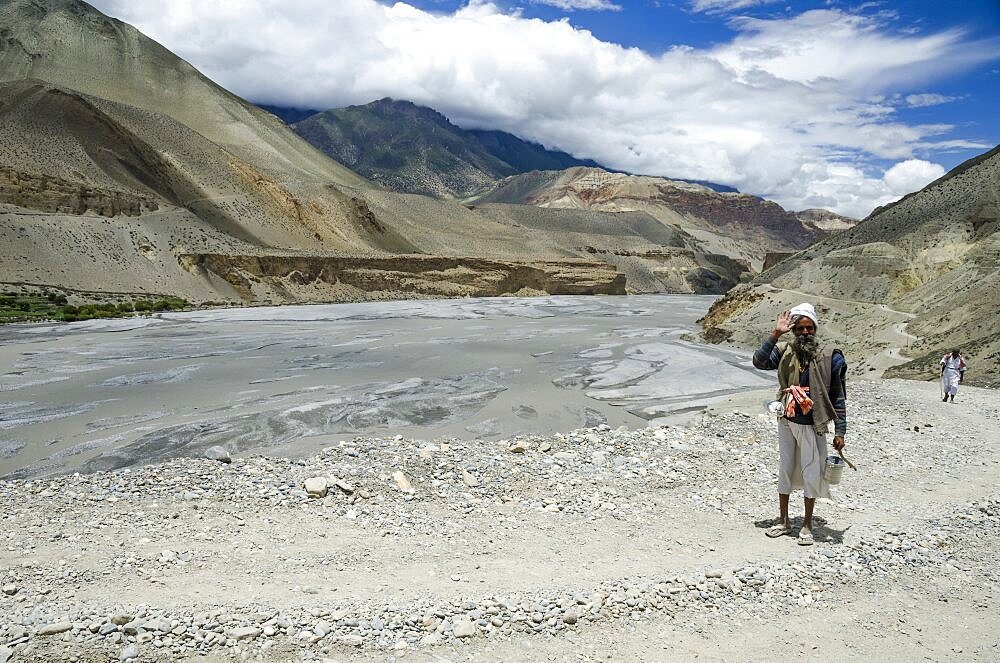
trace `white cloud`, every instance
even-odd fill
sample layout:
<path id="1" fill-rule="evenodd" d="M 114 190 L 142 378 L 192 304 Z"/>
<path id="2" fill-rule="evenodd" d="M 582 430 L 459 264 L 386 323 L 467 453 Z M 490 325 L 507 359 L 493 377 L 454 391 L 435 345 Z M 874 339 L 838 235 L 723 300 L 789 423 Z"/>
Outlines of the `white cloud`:
<path id="1" fill-rule="evenodd" d="M 863 218 L 877 206 L 888 204 L 911 192 L 917 191 L 944 174 L 945 170 L 941 165 L 918 159 L 908 159 L 892 166 L 879 177 L 870 176 L 861 168 L 846 163 L 814 162 L 803 163 L 791 176 L 789 190 L 799 192 L 785 201 L 790 209 L 828 208 L 858 218 Z"/>
<path id="2" fill-rule="evenodd" d="M 918 159 L 908 159 L 894 165 L 885 172 L 883 180 L 891 193 L 898 196 L 920 189 L 928 183 L 941 177 L 945 174 L 944 168 L 938 164 Z"/>
<path id="3" fill-rule="evenodd" d="M 696 12 L 717 13 L 730 13 L 756 6 L 775 3 L 779 0 L 691 0 L 690 5 L 691 9 Z"/>
<path id="4" fill-rule="evenodd" d="M 622 7 L 607 0 L 529 0 L 534 4 L 546 5 L 551 6 L 568 11 L 579 10 L 614 11 L 620 11 Z"/>
<path id="5" fill-rule="evenodd" d="M 206 4 L 197 0 L 95 0 L 100 9 L 132 23 L 232 91 L 254 101 L 312 108 L 327 108 L 368 102 L 386 96 L 431 106 L 464 127 L 497 128 L 627 171 L 719 181 L 774 199 L 792 210 L 821 205 L 852 216 L 863 216 L 896 190 L 871 163 L 877 160 L 905 161 L 921 151 L 941 147 L 990 147 L 961 139 L 937 140 L 950 126 L 905 124 L 896 118 L 893 100 L 973 61 L 999 57 L 996 43 L 968 44 L 957 31 L 911 36 L 886 33 L 878 22 L 838 11 L 820 9 L 782 20 L 734 19 L 738 34 L 732 42 L 709 49 L 675 46 L 660 56 L 602 41 L 564 19 L 549 22 L 506 13 L 490 2 L 473 0 L 452 14 L 430 13 L 400 2 L 388 7 L 373 0 L 247 0 Z M 916 183 L 921 171 L 903 170 Z"/>
<path id="6" fill-rule="evenodd" d="M 957 100 L 961 97 L 949 96 L 933 93 L 923 93 L 921 94 L 910 94 L 905 97 L 905 101 L 909 107 L 925 107 L 943 104 Z"/>
<path id="7" fill-rule="evenodd" d="M 894 35 L 884 30 L 879 20 L 832 10 L 811 10 L 791 18 L 780 20 L 740 17 L 730 22 L 742 32 L 732 42 L 715 49 L 716 57 L 744 77 L 766 74 L 782 80 L 800 82 L 814 88 L 835 87 L 838 91 L 858 95 L 864 95 L 936 77 L 972 62 L 993 60 L 1000 54 L 996 43 L 985 45 L 982 52 L 968 52 L 972 45 L 962 43 L 963 33 L 955 29 L 927 35 Z"/>

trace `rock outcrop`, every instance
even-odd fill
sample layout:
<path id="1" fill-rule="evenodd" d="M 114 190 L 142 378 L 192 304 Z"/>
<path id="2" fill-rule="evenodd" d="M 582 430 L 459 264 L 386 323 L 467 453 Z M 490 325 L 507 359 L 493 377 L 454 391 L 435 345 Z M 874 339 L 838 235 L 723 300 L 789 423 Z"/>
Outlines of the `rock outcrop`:
<path id="1" fill-rule="evenodd" d="M 626 277 L 605 262 L 581 260 L 555 260 L 532 262 L 498 261 L 479 258 L 455 258 L 412 255 L 379 257 L 332 257 L 281 255 L 243 255 L 200 254 L 177 256 L 189 271 L 201 270 L 224 279 L 248 300 L 306 301 L 355 300 L 408 297 L 450 297 L 549 294 L 591 295 L 596 294 L 625 294 Z"/>
<path id="2" fill-rule="evenodd" d="M 94 214 L 107 217 L 122 215 L 139 216 L 145 208 L 155 210 L 159 207 L 155 199 L 126 192 L 87 186 L 80 182 L 67 181 L 51 176 L 20 172 L 9 168 L 0 167 L 0 203 L 6 203 L 30 210 L 75 215 Z"/>
<path id="3" fill-rule="evenodd" d="M 857 224 L 858 220 L 853 218 L 837 214 L 829 210 L 813 208 L 801 211 L 795 212 L 795 216 L 801 221 L 812 225 L 822 230 L 835 232 L 845 230 L 850 228 Z"/>

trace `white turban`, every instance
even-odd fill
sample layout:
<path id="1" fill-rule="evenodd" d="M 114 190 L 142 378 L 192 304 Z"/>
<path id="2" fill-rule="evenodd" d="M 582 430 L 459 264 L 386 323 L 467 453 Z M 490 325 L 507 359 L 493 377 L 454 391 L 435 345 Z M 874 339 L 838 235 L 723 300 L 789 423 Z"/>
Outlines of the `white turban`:
<path id="1" fill-rule="evenodd" d="M 803 316 L 811 319 L 814 324 L 818 326 L 818 318 L 814 306 L 809 303 L 802 303 L 790 309 L 790 313 L 794 321 L 796 319 Z"/>

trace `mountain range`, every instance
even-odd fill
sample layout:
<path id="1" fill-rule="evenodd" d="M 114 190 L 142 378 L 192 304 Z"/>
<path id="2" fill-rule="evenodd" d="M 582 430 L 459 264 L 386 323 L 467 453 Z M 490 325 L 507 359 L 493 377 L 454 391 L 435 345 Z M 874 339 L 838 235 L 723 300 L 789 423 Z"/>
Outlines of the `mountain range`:
<path id="1" fill-rule="evenodd" d="M 459 128 L 433 109 L 387 98 L 364 105 L 324 111 L 310 116 L 291 125 L 295 132 L 332 158 L 391 190 L 450 198 L 464 198 L 477 192 L 503 177 L 532 170 L 559 169 L 581 165 L 599 167 L 595 161 L 577 159 L 563 152 L 553 151 L 500 131 L 469 131 Z"/>
<path id="2" fill-rule="evenodd" d="M 561 177 L 612 178 L 626 195 L 578 206 L 509 198 L 511 179 L 530 174 L 495 175 L 534 166 L 564 166 L 570 157 L 498 132 L 460 132 L 438 113 L 400 102 L 378 102 L 385 112 L 404 112 L 440 128 L 433 138 L 411 133 L 414 147 L 451 141 L 466 171 L 484 173 L 485 195 L 467 205 L 438 197 L 396 192 L 330 158 L 274 116 L 213 83 L 196 69 L 131 26 L 104 15 L 81 0 L 0 0 L 0 228 L 5 242 L 0 257 L 0 282 L 18 287 L 59 289 L 109 297 L 173 294 L 192 301 L 265 302 L 336 301 L 394 297 L 610 292 L 722 292 L 756 270 L 766 252 L 792 252 L 825 232 L 753 196 L 723 194 L 685 182 L 612 173 L 589 166 L 535 172 L 557 184 Z M 422 148 L 402 146 L 381 154 L 402 163 L 431 164 Z M 427 175 L 434 186 L 452 181 L 447 166 Z M 356 109 L 360 127 L 372 113 Z M 401 180 L 413 174 L 389 168 Z M 645 189 L 656 204 L 634 192 Z"/>
<path id="3" fill-rule="evenodd" d="M 855 221 L 824 210 L 809 210 L 800 214 L 789 213 L 774 203 L 716 184 L 633 175 L 611 171 L 590 160 L 581 160 L 563 152 L 553 151 L 501 131 L 464 130 L 437 111 L 405 101 L 383 99 L 368 104 L 316 113 L 291 125 L 297 133 L 326 154 L 393 191 L 460 199 L 476 206 L 493 203 L 591 211 L 648 213 L 666 226 L 683 230 L 689 240 L 683 248 L 728 256 L 759 270 L 769 256 L 787 256 L 834 231 L 850 227 Z M 654 289 L 675 287 L 650 279 L 645 286 Z M 539 230 L 553 227 L 548 220 L 532 226 Z M 291 109 L 277 109 L 285 117 L 295 117 Z M 651 269 L 662 274 L 661 264 Z"/>
<path id="4" fill-rule="evenodd" d="M 332 158 L 392 190 L 461 199 L 476 195 L 508 176 L 539 170 L 558 170 L 581 166 L 616 172 L 590 159 L 579 159 L 563 151 L 553 150 L 503 131 L 459 128 L 438 111 L 409 102 L 385 98 L 367 104 L 319 112 L 263 105 L 262 107 L 290 124 L 297 133 Z M 699 184 L 720 192 L 738 192 L 734 187 L 705 181 L 680 179 L 684 182 Z"/>

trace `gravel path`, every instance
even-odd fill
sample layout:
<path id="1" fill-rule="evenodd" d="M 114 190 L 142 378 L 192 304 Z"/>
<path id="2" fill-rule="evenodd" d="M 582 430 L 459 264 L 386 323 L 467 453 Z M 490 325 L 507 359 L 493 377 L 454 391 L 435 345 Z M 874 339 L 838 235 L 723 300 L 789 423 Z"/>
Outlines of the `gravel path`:
<path id="1" fill-rule="evenodd" d="M 861 468 L 846 475 L 832 502 L 819 501 L 813 547 L 762 536 L 774 513 L 775 421 L 754 410 L 718 412 L 687 428 L 612 429 L 606 425 L 561 434 L 486 441 L 363 438 L 339 440 L 305 460 L 260 457 L 182 460 L 107 473 L 0 482 L 0 663 L 10 660 L 537 660 L 790 660 L 813 652 L 826 657 L 992 661 L 1000 658 L 1000 571 L 994 555 L 1000 540 L 1000 453 L 1000 395 L 990 390 L 963 388 L 957 404 L 940 403 L 933 383 L 853 382 L 847 455 Z"/>

